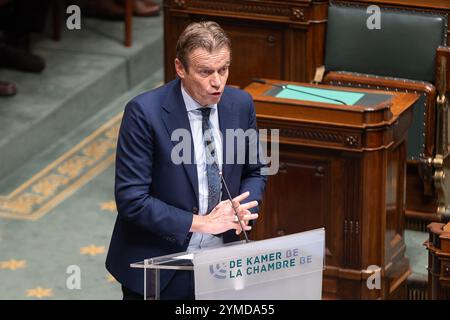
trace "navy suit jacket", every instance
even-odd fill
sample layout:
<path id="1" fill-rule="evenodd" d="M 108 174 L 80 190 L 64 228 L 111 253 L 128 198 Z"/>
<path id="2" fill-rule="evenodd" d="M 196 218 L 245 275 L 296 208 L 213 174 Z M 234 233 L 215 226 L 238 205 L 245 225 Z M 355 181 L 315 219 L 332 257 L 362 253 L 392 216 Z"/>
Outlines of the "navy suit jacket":
<path id="1" fill-rule="evenodd" d="M 198 186 L 196 162 L 175 164 L 171 160 L 172 148 L 181 141 L 171 141 L 171 135 L 174 130 L 183 128 L 191 132 L 187 112 L 181 92 L 181 81 L 177 79 L 163 86 L 135 97 L 126 106 L 119 134 L 116 159 L 115 196 L 118 212 L 105 265 L 110 273 L 124 286 L 137 293 L 143 293 L 143 271 L 130 268 L 130 264 L 148 258 L 186 251 L 192 234 L 189 232 L 194 214 L 198 213 Z M 251 96 L 244 91 L 227 86 L 218 105 L 219 123 L 223 138 L 223 153 L 224 161 L 227 150 L 225 129 L 256 129 L 256 120 L 254 107 Z M 243 164 L 223 164 L 222 172 L 232 197 L 250 190 L 250 195 L 244 202 L 256 200 L 261 201 L 265 187 L 266 177 L 260 174 L 261 164 L 250 164 L 248 160 Z M 173 271 L 161 271 L 160 285 L 162 291 L 173 275 Z M 222 234 L 225 243 L 238 240 L 233 229 Z M 193 143 L 191 140 L 191 155 L 195 160 Z M 225 191 L 221 199 L 227 199 Z"/>

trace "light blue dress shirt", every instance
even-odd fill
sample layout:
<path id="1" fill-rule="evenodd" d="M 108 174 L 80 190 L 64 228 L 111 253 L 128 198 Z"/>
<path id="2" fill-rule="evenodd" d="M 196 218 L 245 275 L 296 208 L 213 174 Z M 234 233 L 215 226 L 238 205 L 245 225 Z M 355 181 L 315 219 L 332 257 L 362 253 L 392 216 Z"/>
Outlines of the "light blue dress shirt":
<path id="1" fill-rule="evenodd" d="M 203 141 L 202 122 L 202 115 L 200 111 L 195 110 L 203 107 L 193 99 L 185 90 L 183 86 L 181 86 L 182 95 L 187 111 L 191 129 L 194 148 L 195 159 L 197 168 L 199 199 L 199 215 L 206 215 L 208 204 L 208 186 L 206 170 L 206 158 L 205 149 Z M 213 135 L 219 170 L 222 170 L 223 157 L 222 140 L 219 124 L 217 104 L 209 106 L 211 109 L 210 118 L 211 130 Z M 209 234 L 193 233 L 188 247 L 188 251 L 198 250 L 199 249 L 219 246 L 223 244 L 223 239 Z"/>

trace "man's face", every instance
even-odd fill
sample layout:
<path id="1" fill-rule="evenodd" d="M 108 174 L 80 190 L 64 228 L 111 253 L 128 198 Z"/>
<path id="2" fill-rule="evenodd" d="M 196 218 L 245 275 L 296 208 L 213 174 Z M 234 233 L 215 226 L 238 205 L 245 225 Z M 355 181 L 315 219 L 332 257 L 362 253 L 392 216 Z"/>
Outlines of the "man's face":
<path id="1" fill-rule="evenodd" d="M 186 70 L 178 59 L 175 59 L 175 65 L 177 74 L 182 80 L 183 85 L 185 89 L 193 99 L 203 106 L 217 104 L 221 97 L 229 74 L 230 58 L 230 52 L 228 48 L 224 47 L 210 53 L 203 49 L 199 48 L 191 52 L 188 56 L 188 70 Z"/>

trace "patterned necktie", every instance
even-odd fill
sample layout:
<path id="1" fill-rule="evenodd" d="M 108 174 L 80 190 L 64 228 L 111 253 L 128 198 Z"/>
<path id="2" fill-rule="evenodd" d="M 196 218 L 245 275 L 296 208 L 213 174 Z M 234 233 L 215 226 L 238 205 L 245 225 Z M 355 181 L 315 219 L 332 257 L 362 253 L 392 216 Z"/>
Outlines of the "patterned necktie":
<path id="1" fill-rule="evenodd" d="M 215 148 L 214 138 L 213 137 L 209 119 L 211 108 L 207 107 L 199 108 L 202 114 L 202 125 L 203 139 L 205 148 L 206 160 L 206 168 L 208 187 L 208 206 L 207 213 L 210 213 L 214 207 L 218 204 L 220 200 L 221 184 L 217 159 Z"/>

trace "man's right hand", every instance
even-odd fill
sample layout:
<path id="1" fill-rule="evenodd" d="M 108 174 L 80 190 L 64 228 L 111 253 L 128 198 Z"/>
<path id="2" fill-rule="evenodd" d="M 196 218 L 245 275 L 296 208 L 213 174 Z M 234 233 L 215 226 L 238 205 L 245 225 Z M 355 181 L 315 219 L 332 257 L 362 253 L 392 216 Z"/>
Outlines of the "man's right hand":
<path id="1" fill-rule="evenodd" d="M 210 234 L 219 234 L 227 231 L 233 229 L 240 231 L 241 229 L 240 223 L 236 221 L 234 209 L 230 200 L 223 200 L 208 214 L 203 216 L 199 215 L 193 215 L 193 222 L 190 231 L 194 232 Z M 251 226 L 248 226 L 248 221 L 258 219 L 258 213 L 252 213 L 248 210 L 258 205 L 258 201 L 253 201 L 243 204 L 239 204 L 251 194 L 249 192 L 245 192 L 233 199 L 233 204 L 237 211 L 244 227 L 246 231 L 251 230 Z"/>

